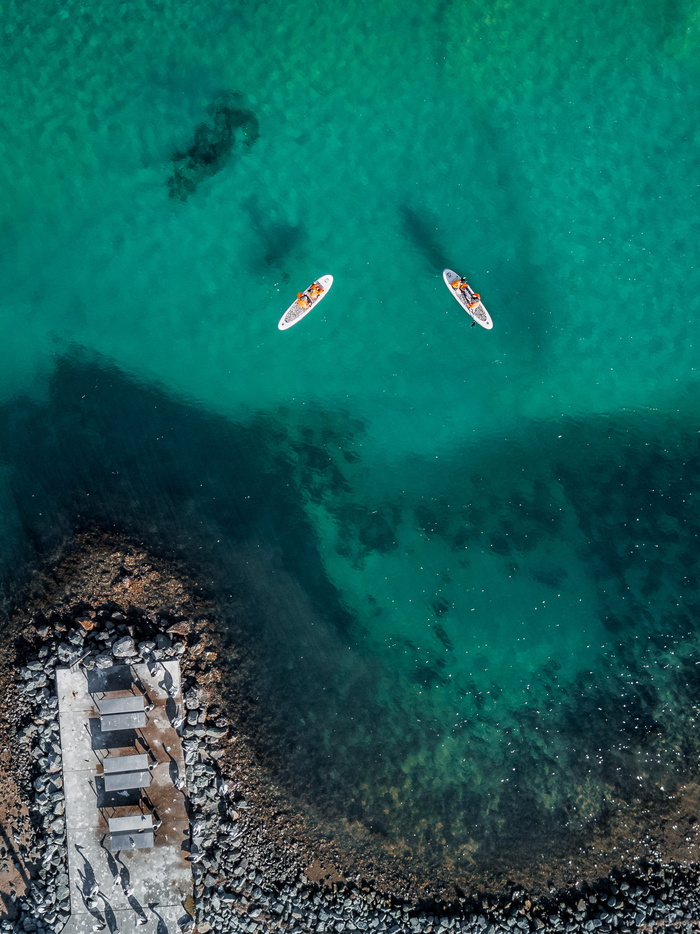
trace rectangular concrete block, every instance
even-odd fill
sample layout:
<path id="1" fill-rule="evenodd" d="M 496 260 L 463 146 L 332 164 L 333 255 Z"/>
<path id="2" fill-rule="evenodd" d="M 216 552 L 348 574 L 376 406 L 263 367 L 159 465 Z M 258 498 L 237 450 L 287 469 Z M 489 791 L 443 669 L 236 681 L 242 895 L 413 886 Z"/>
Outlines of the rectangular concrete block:
<path id="1" fill-rule="evenodd" d="M 98 708 L 101 717 L 114 714 L 121 714 L 137 712 L 143 712 L 145 707 L 145 701 L 143 695 L 130 695 L 125 697 L 116 697 L 104 698 L 98 701 Z"/>
<path id="2" fill-rule="evenodd" d="M 139 729 L 146 726 L 147 718 L 145 712 L 135 712 L 133 713 L 126 713 L 112 714 L 100 717 L 100 728 L 103 733 L 127 730 Z"/>
<path id="3" fill-rule="evenodd" d="M 133 772 L 120 772 L 112 774 L 108 774 L 104 776 L 104 786 L 105 792 L 110 792 L 148 787 L 151 782 L 151 772 L 147 769 Z"/>
<path id="4" fill-rule="evenodd" d="M 111 833 L 141 831 L 152 829 L 153 825 L 153 817 L 149 814 L 139 814 L 134 816 L 111 818 L 107 821 Z"/>
<path id="5" fill-rule="evenodd" d="M 147 831 L 143 832 L 123 833 L 114 833 L 110 835 L 110 850 L 113 852 L 123 850 L 131 850 L 152 848 L 154 844 L 154 835 L 152 831 Z"/>
<path id="6" fill-rule="evenodd" d="M 115 755 L 111 754 L 102 761 L 104 774 L 106 775 L 121 772 L 137 771 L 147 769 L 149 765 L 149 758 L 147 754 Z"/>

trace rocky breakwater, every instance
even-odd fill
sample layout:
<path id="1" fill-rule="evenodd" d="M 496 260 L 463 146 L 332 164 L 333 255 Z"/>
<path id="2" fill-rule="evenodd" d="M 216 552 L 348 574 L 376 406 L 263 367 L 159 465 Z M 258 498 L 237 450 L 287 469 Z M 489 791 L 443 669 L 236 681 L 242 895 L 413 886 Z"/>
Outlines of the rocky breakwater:
<path id="1" fill-rule="evenodd" d="M 0 932 L 59 932 L 68 918 L 69 899 L 61 761 L 54 674 L 56 667 L 78 663 L 88 668 L 143 661 L 146 665 L 177 657 L 181 666 L 184 708 L 176 716 L 185 758 L 190 837 L 186 844 L 193 873 L 193 893 L 186 906 L 190 916 L 183 928 L 195 934 L 274 934 L 361 934 L 514 934 L 543 931 L 555 934 L 636 934 L 640 932 L 700 932 L 700 874 L 696 865 L 638 863 L 595 881 L 533 894 L 504 882 L 498 894 L 457 893 L 449 903 L 396 895 L 391 886 L 374 884 L 371 868 L 338 853 L 334 865 L 318 851 L 278 789 L 270 792 L 270 778 L 255 760 L 254 738 L 240 735 L 229 688 L 236 653 L 221 646 L 221 626 L 215 623 L 211 605 L 188 598 L 184 587 L 143 555 L 119 552 L 112 542 L 98 552 L 93 544 L 58 594 L 55 590 L 23 615 L 16 642 L 19 664 L 15 685 L 4 684 L 6 733 L 12 752 L 11 769 L 31 814 L 31 827 L 23 837 L 23 858 L 28 878 L 25 893 L 3 898 L 11 917 L 0 920 Z M 109 598 L 121 590 L 141 604 Z M 74 602 L 79 592 L 90 594 L 90 602 Z M 128 558 L 128 576 L 120 571 Z"/>
<path id="2" fill-rule="evenodd" d="M 17 689 L 15 713 L 19 726 L 16 736 L 15 763 L 28 806 L 32 829 L 25 835 L 21 856 L 31 878 L 25 894 L 18 898 L 11 913 L 16 916 L 13 921 L 3 920 L 0 930 L 41 932 L 61 930 L 68 917 L 70 906 L 66 849 L 65 803 L 61 771 L 62 765 L 58 719 L 58 703 L 54 688 L 53 672 L 58 662 L 58 654 L 46 644 L 40 646 L 37 655 L 21 668 Z"/>
<path id="3" fill-rule="evenodd" d="M 71 910 L 66 851 L 65 808 L 55 675 L 56 667 L 79 664 L 88 669 L 140 662 L 151 664 L 174 658 L 180 660 L 188 707 L 178 724 L 185 735 L 197 740 L 197 755 L 188 750 L 188 774 L 193 814 L 208 801 L 212 790 L 221 786 L 211 765 L 229 731 L 217 708 L 192 706 L 194 696 L 200 704 L 196 683 L 201 691 L 215 679 L 210 663 L 216 653 L 207 650 L 206 632 L 194 633 L 191 621 L 168 615 L 155 615 L 117 605 L 89 606 L 81 604 L 66 612 L 34 616 L 19 638 L 19 652 L 23 660 L 17 684 L 12 689 L 13 756 L 12 765 L 20 790 L 28 805 L 31 823 L 21 853 L 29 881 L 26 891 L 15 899 L 4 897 L 8 916 L 0 921 L 0 931 L 54 932 L 63 929 Z"/>

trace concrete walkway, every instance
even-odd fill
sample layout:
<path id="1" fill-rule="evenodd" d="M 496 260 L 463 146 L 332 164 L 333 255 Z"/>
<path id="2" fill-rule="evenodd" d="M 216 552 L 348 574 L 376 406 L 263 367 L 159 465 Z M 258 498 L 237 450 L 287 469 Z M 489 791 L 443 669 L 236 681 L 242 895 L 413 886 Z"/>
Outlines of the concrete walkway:
<path id="1" fill-rule="evenodd" d="M 107 669 L 56 669 L 65 797 L 71 917 L 64 931 L 68 934 L 85 934 L 101 929 L 112 934 L 176 934 L 188 917 L 182 904 L 192 893 L 192 875 L 185 848 L 190 835 L 183 791 L 185 771 L 181 742 L 173 723 L 182 710 L 179 664 L 175 660 L 156 664 L 153 676 L 146 665 L 119 664 Z M 151 784 L 144 788 L 110 792 L 105 790 L 102 763 L 106 756 L 122 756 L 147 753 L 151 764 Z M 112 698 L 143 694 L 149 708 L 145 728 L 101 732 L 97 703 L 107 695 Z M 108 818 L 152 814 L 157 826 L 154 848 L 111 851 Z"/>

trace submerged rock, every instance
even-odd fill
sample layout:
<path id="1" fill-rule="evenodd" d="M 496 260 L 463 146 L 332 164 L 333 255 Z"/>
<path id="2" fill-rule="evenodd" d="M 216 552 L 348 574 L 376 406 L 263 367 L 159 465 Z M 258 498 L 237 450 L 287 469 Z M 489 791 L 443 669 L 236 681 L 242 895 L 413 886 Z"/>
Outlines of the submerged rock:
<path id="1" fill-rule="evenodd" d="M 186 201 L 205 179 L 218 173 L 227 163 L 234 148 L 237 132 L 244 136 L 244 144 L 249 148 L 259 135 L 258 120 L 254 113 L 241 105 L 242 99 L 240 94 L 233 92 L 222 92 L 208 109 L 210 119 L 196 128 L 193 141 L 189 148 L 183 152 L 176 152 L 172 158 L 175 168 L 168 181 L 170 198 Z"/>

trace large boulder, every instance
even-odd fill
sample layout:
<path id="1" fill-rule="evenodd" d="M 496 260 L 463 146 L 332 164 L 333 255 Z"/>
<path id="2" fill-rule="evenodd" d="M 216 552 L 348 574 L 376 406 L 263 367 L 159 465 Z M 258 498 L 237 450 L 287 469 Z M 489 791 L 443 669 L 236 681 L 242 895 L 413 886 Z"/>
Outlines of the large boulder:
<path id="1" fill-rule="evenodd" d="M 136 656 L 138 652 L 133 638 L 129 636 L 125 636 L 113 643 L 112 652 L 115 658 L 127 658 Z"/>

